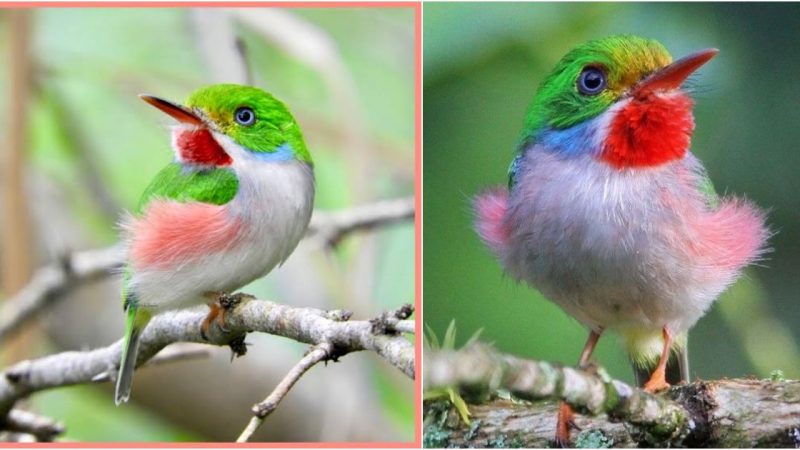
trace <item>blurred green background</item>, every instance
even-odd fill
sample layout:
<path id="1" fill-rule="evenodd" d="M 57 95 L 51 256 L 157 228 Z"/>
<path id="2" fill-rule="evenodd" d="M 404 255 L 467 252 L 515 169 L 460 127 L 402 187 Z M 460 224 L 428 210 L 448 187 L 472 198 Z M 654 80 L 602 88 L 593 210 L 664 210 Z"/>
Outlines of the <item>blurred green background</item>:
<path id="1" fill-rule="evenodd" d="M 800 263 L 800 151 L 800 82 L 800 4 L 694 3 L 470 3 L 429 3 L 424 6 L 424 278 L 425 321 L 441 338 L 449 322 L 455 318 L 461 344 L 481 327 L 483 340 L 495 343 L 504 352 L 574 365 L 588 334 L 579 324 L 533 290 L 510 279 L 478 239 L 471 225 L 470 199 L 483 189 L 507 183 L 506 173 L 522 128 L 524 114 L 539 83 L 566 52 L 587 40 L 626 32 L 660 40 L 676 58 L 702 48 L 717 47 L 722 52 L 693 78 L 697 91 L 693 151 L 705 164 L 718 191 L 747 196 L 769 212 L 769 226 L 778 233 L 769 242 L 774 251 L 724 295 L 690 333 L 690 356 L 693 377 L 709 378 L 747 376 L 767 377 L 773 369 L 783 369 L 787 377 L 800 378 L 800 311 L 798 267 Z M 602 339 L 594 358 L 609 369 L 613 376 L 632 382 L 634 377 L 615 337 Z"/>
<path id="2" fill-rule="evenodd" d="M 142 92 L 181 102 L 196 88 L 216 82 L 243 82 L 247 71 L 234 42 L 242 40 L 255 84 L 286 102 L 302 127 L 316 166 L 317 210 L 338 210 L 383 199 L 408 198 L 414 194 L 415 33 L 413 8 L 72 9 L 28 9 L 28 58 L 33 71 L 21 85 L 12 85 L 9 70 L 21 61 L 9 60 L 20 13 L 0 9 L 0 126 L 4 152 L 10 135 L 8 101 L 13 90 L 26 89 L 28 111 L 24 118 L 27 140 L 20 167 L 3 169 L 24 172 L 24 207 L 31 233 L 26 252 L 34 255 L 27 272 L 66 251 L 105 246 L 117 241 L 116 224 L 123 210 L 131 210 L 151 178 L 171 159 L 168 117 L 136 98 Z M 33 396 L 31 409 L 62 421 L 67 428 L 66 440 L 137 441 L 234 440 L 249 420 L 251 405 L 263 399 L 303 354 L 308 346 L 271 336 L 251 335 L 248 355 L 230 364 L 228 349 L 213 349 L 211 358 L 165 365 L 137 372 L 131 404 L 115 408 L 110 385 L 57 389 Z M 414 439 L 413 382 L 373 354 L 361 353 L 344 357 L 340 363 L 316 367 L 301 380 L 256 435 L 258 441 L 409 441 Z M 242 290 L 262 298 L 308 307 L 349 309 L 361 319 L 414 300 L 414 225 L 408 221 L 347 237 L 336 249 L 317 248 L 305 240 L 282 268 Z M 123 335 L 118 279 L 114 278 L 70 294 L 22 337 L 0 345 L 2 367 L 21 359 L 58 351 L 105 346 Z M 0 303 L 14 289 L 0 284 Z"/>

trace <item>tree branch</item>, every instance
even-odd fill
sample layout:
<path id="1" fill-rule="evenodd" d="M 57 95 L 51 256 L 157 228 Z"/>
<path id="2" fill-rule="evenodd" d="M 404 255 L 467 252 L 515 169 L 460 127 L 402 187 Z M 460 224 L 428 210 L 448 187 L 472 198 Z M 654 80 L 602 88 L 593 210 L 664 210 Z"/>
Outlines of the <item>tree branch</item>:
<path id="1" fill-rule="evenodd" d="M 7 299 L 0 307 L 0 343 L 19 329 L 40 311 L 54 302 L 66 293 L 78 286 L 111 274 L 123 263 L 123 252 L 121 247 L 115 246 L 96 250 L 78 252 L 65 256 L 59 261 L 38 269 L 28 284 L 15 295 Z"/>
<path id="2" fill-rule="evenodd" d="M 246 333 L 256 331 L 285 337 L 300 342 L 314 345 L 327 344 L 332 346 L 336 357 L 362 350 L 374 351 L 413 380 L 415 372 L 414 345 L 400 334 L 375 334 L 371 321 L 342 321 L 349 316 L 339 311 L 330 312 L 311 308 L 298 308 L 266 301 L 260 301 L 248 296 L 247 296 L 225 314 L 228 334 L 213 328 L 206 343 L 201 336 L 200 324 L 206 315 L 205 306 L 157 315 L 145 329 L 141 338 L 137 366 L 142 365 L 169 344 L 177 342 L 194 342 L 218 345 L 229 345 L 240 354 L 246 352 L 242 341 Z M 61 353 L 19 363 L 0 373 L 0 417 L 4 417 L 18 400 L 41 390 L 89 382 L 107 373 L 116 374 L 122 346 L 121 339 L 110 346 L 90 351 Z"/>
<path id="3" fill-rule="evenodd" d="M 318 363 L 329 358 L 333 351 L 333 346 L 329 343 L 322 343 L 311 348 L 307 354 L 289 372 L 265 400 L 253 406 L 254 417 L 250 421 L 236 441 L 238 443 L 248 442 L 252 436 L 263 423 L 267 416 L 275 410 L 280 402 L 288 393 L 295 383 L 312 367 Z"/>
<path id="4" fill-rule="evenodd" d="M 31 435 L 39 442 L 49 442 L 65 431 L 64 426 L 48 417 L 40 416 L 30 412 L 17 409 L 12 409 L 5 418 L 5 422 L 1 428 L 13 433 L 19 433 Z"/>
<path id="5" fill-rule="evenodd" d="M 603 443 L 619 447 L 653 446 L 726 447 L 792 447 L 800 444 L 800 381 L 733 380 L 703 381 L 675 387 L 663 395 L 652 395 L 612 379 L 601 369 L 584 371 L 503 355 L 482 344 L 476 344 L 458 352 L 448 351 L 425 354 L 425 388 L 452 387 L 459 389 L 471 399 L 481 397 L 484 401 L 470 407 L 472 427 L 462 426 L 452 412 L 441 420 L 430 420 L 436 413 L 435 403 L 426 405 L 426 438 L 436 438 L 435 446 L 488 446 L 511 440 L 515 446 L 542 447 L 551 445 L 555 427 L 557 400 L 563 399 L 580 413 L 577 425 L 583 429 L 576 439 L 589 439 L 589 445 L 595 447 Z M 505 389 L 522 402 L 497 399 L 486 401 L 498 389 Z"/>
<path id="6" fill-rule="evenodd" d="M 9 298 L 0 305 L 0 343 L 10 336 L 41 311 L 62 297 L 63 294 L 83 284 L 115 273 L 124 262 L 124 251 L 120 245 L 107 248 L 78 252 L 65 256 L 59 261 L 38 269 L 31 281 L 15 295 Z M 337 212 L 326 212 L 316 211 L 309 226 L 307 236 L 317 239 L 329 247 L 334 246 L 345 236 L 355 231 L 387 225 L 413 218 L 414 212 L 414 202 L 412 197 L 380 201 Z"/>
<path id="7" fill-rule="evenodd" d="M 383 226 L 402 221 L 414 219 L 414 197 L 401 198 L 380 201 L 338 212 L 323 212 L 315 213 L 311 220 L 307 237 L 317 240 L 330 248 L 335 247 L 347 235 L 355 231 L 371 229 L 378 226 Z"/>
<path id="8" fill-rule="evenodd" d="M 205 345 L 194 343 L 174 343 L 165 348 L 145 363 L 143 365 L 147 367 L 154 366 L 179 361 L 203 358 L 210 356 L 210 348 Z M 113 381 L 116 373 L 110 371 L 99 374 L 91 380 L 94 384 L 108 381 Z"/>

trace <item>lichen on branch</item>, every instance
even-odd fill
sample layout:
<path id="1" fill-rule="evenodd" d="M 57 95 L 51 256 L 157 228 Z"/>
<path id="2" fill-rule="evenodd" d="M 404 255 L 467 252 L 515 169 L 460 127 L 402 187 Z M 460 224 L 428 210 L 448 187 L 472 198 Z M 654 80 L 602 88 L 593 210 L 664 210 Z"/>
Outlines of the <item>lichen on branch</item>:
<path id="1" fill-rule="evenodd" d="M 484 344 L 476 344 L 459 351 L 434 352 L 424 355 L 424 381 L 426 390 L 448 386 L 458 388 L 470 403 L 470 425 L 461 422 L 454 411 L 442 411 L 442 402 L 425 404 L 426 442 L 431 445 L 460 447 L 505 446 L 542 447 L 552 445 L 558 400 L 563 399 L 579 412 L 576 423 L 583 431 L 575 434 L 573 444 L 604 443 L 619 447 L 655 446 L 690 447 L 794 447 L 800 444 L 800 381 L 742 380 L 700 381 L 675 387 L 656 396 L 612 379 L 599 367 L 583 371 L 542 362 L 526 360 L 503 354 Z"/>

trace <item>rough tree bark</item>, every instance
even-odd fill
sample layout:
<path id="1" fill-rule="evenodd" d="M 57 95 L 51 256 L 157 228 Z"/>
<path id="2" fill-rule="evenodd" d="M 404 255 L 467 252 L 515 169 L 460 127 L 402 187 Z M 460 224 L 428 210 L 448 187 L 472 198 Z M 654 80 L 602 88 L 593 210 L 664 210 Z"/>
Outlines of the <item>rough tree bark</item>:
<path id="1" fill-rule="evenodd" d="M 399 333 L 378 326 L 380 319 L 356 321 L 350 321 L 350 313 L 341 310 L 327 311 L 283 305 L 247 296 L 225 314 L 226 333 L 213 327 L 206 338 L 202 337 L 199 326 L 208 312 L 201 307 L 161 314 L 153 318 L 142 334 L 136 366 L 144 364 L 168 345 L 179 342 L 190 342 L 227 345 L 239 356 L 247 353 L 244 338 L 247 333 L 257 331 L 281 336 L 308 344 L 330 344 L 334 350 L 329 359 L 334 360 L 349 353 L 367 350 L 375 352 L 410 378 L 415 377 L 414 345 Z M 64 352 L 32 360 L 23 361 L 0 372 L 0 430 L 4 417 L 18 401 L 36 392 L 51 388 L 113 379 L 117 371 L 123 340 L 121 339 L 109 346 L 93 350 Z M 406 319 L 413 311 L 413 307 L 409 305 L 401 308 Z"/>
<path id="2" fill-rule="evenodd" d="M 503 355 L 483 345 L 476 345 L 460 351 L 426 354 L 424 364 L 426 389 L 448 386 L 460 390 L 470 404 L 471 424 L 464 424 L 446 401 L 425 402 L 425 445 L 432 447 L 551 447 L 559 401 L 562 397 L 579 412 L 576 423 L 582 431 L 573 433 L 572 445 L 582 447 L 761 447 L 800 448 L 800 381 L 779 379 L 775 380 L 740 379 L 708 381 L 699 380 L 691 384 L 678 386 L 658 395 L 651 395 L 608 377 L 600 367 L 582 371 Z"/>

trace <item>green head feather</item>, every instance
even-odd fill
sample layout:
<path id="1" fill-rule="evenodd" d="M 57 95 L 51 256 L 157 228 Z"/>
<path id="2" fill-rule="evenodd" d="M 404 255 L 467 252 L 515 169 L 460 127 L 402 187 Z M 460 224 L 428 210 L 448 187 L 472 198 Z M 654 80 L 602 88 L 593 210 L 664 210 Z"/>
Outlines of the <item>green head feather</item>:
<path id="1" fill-rule="evenodd" d="M 648 75 L 672 62 L 672 58 L 664 46 L 657 41 L 630 35 L 618 35 L 588 42 L 574 49 L 565 55 L 539 87 L 526 117 L 523 141 L 534 137 L 545 128 L 564 129 L 599 115 L 612 105 L 631 87 Z M 579 91 L 577 83 L 582 72 L 589 67 L 600 68 L 606 75 L 607 87 L 597 95 L 587 95 Z"/>
<path id="2" fill-rule="evenodd" d="M 282 146 L 288 144 L 296 159 L 309 163 L 313 163 L 306 146 L 299 126 L 285 104 L 268 93 L 258 88 L 233 84 L 218 84 L 199 89 L 190 95 L 186 103 L 187 107 L 201 111 L 206 118 L 214 123 L 219 131 L 227 135 L 238 144 L 256 153 L 274 153 Z M 242 108 L 250 108 L 255 115 L 255 121 L 249 125 L 243 125 L 235 120 L 235 113 Z"/>

